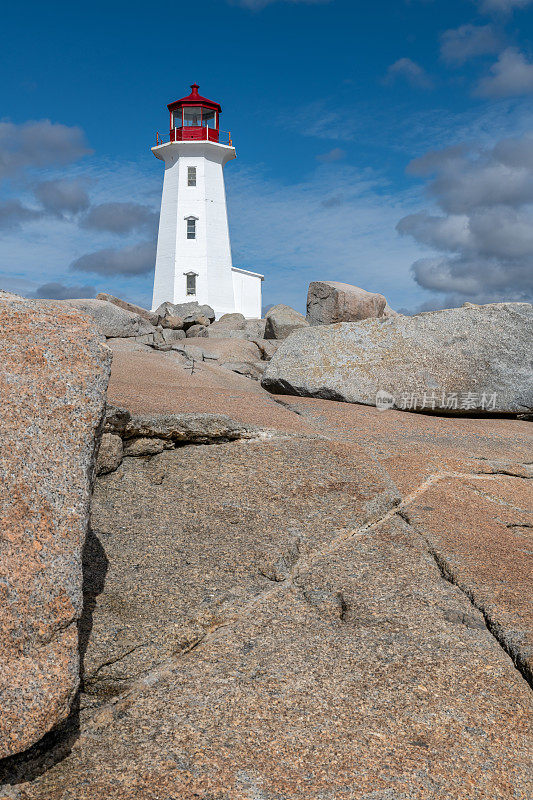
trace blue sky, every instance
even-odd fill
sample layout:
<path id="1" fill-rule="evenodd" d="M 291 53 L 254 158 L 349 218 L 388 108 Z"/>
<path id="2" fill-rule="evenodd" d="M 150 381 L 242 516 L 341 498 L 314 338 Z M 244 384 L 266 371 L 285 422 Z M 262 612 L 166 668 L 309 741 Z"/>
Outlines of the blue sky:
<path id="1" fill-rule="evenodd" d="M 162 183 L 161 163 L 149 152 L 157 130 L 167 132 L 167 103 L 187 93 L 192 82 L 223 107 L 222 128 L 231 130 L 239 158 L 225 167 L 234 264 L 265 273 L 264 304 L 285 302 L 303 311 L 309 280 L 340 280 L 384 293 L 393 307 L 411 310 L 504 299 L 531 299 L 533 275 L 533 1 L 524 0 L 198 0 L 194 3 L 100 2 L 82 5 L 64 2 L 7 4 L 0 33 L 2 60 L 0 139 L 0 287 L 30 296 L 87 296 L 103 290 L 148 306 L 151 298 L 155 236 Z"/>

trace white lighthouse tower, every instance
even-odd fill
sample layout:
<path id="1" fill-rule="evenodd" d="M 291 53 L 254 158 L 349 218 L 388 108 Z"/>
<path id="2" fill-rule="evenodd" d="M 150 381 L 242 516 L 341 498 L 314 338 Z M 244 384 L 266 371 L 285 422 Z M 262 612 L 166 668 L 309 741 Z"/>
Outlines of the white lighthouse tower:
<path id="1" fill-rule="evenodd" d="M 263 276 L 245 269 L 233 268 L 228 225 L 223 169 L 225 164 L 236 157 L 230 134 L 219 131 L 220 105 L 198 95 L 198 84 L 193 84 L 191 94 L 168 105 L 170 116 L 170 141 L 160 143 L 159 136 L 152 150 L 155 156 L 165 162 L 165 169 L 158 237 L 152 309 L 156 308 L 164 301 L 179 303 L 196 300 L 214 307 L 217 318 L 226 313 L 239 312 L 250 318 L 261 317 L 261 283 Z"/>

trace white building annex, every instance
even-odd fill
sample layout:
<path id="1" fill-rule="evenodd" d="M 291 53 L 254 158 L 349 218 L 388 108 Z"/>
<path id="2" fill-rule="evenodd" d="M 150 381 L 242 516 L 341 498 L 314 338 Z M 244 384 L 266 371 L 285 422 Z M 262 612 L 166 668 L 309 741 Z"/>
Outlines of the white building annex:
<path id="1" fill-rule="evenodd" d="M 158 133 L 156 146 L 152 148 L 153 155 L 165 162 L 165 168 L 157 248 L 152 308 L 156 309 L 164 301 L 179 303 L 196 300 L 213 308 L 217 318 L 226 313 L 239 312 L 248 318 L 261 318 L 263 276 L 249 270 L 233 267 L 228 224 L 223 169 L 226 163 L 236 157 L 230 134 L 219 131 L 220 105 L 198 95 L 198 84 L 192 84 L 190 95 L 168 105 L 170 116 L 170 136 L 168 142 L 161 142 Z"/>

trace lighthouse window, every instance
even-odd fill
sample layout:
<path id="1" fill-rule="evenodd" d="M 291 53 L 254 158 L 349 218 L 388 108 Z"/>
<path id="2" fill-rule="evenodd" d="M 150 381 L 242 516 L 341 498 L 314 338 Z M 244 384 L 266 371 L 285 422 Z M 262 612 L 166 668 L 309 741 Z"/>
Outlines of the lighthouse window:
<path id="1" fill-rule="evenodd" d="M 196 186 L 196 167 L 188 167 L 188 186 Z"/>
<path id="2" fill-rule="evenodd" d="M 196 239 L 196 218 L 190 218 L 186 220 L 187 224 L 187 239 Z"/>
<path id="3" fill-rule="evenodd" d="M 206 109 L 204 108 L 202 112 L 202 122 L 204 127 L 212 128 L 216 128 L 216 112 L 212 110 Z"/>
<path id="4" fill-rule="evenodd" d="M 186 275 L 186 295 L 196 295 L 196 275 L 192 273 Z"/>
<path id="5" fill-rule="evenodd" d="M 184 126 L 201 127 L 201 107 L 185 107 L 183 110 L 183 122 Z"/>

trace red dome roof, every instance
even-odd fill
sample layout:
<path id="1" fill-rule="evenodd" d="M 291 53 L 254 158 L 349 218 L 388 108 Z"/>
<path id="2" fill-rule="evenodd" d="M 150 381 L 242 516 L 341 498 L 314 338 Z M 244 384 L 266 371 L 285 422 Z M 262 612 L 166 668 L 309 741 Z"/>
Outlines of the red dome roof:
<path id="1" fill-rule="evenodd" d="M 199 105 L 221 112 L 221 108 L 219 104 L 200 96 L 198 92 L 199 85 L 195 83 L 191 87 L 192 91 L 191 94 L 172 103 L 168 104 L 167 108 L 172 111 L 181 106 L 195 106 Z"/>

